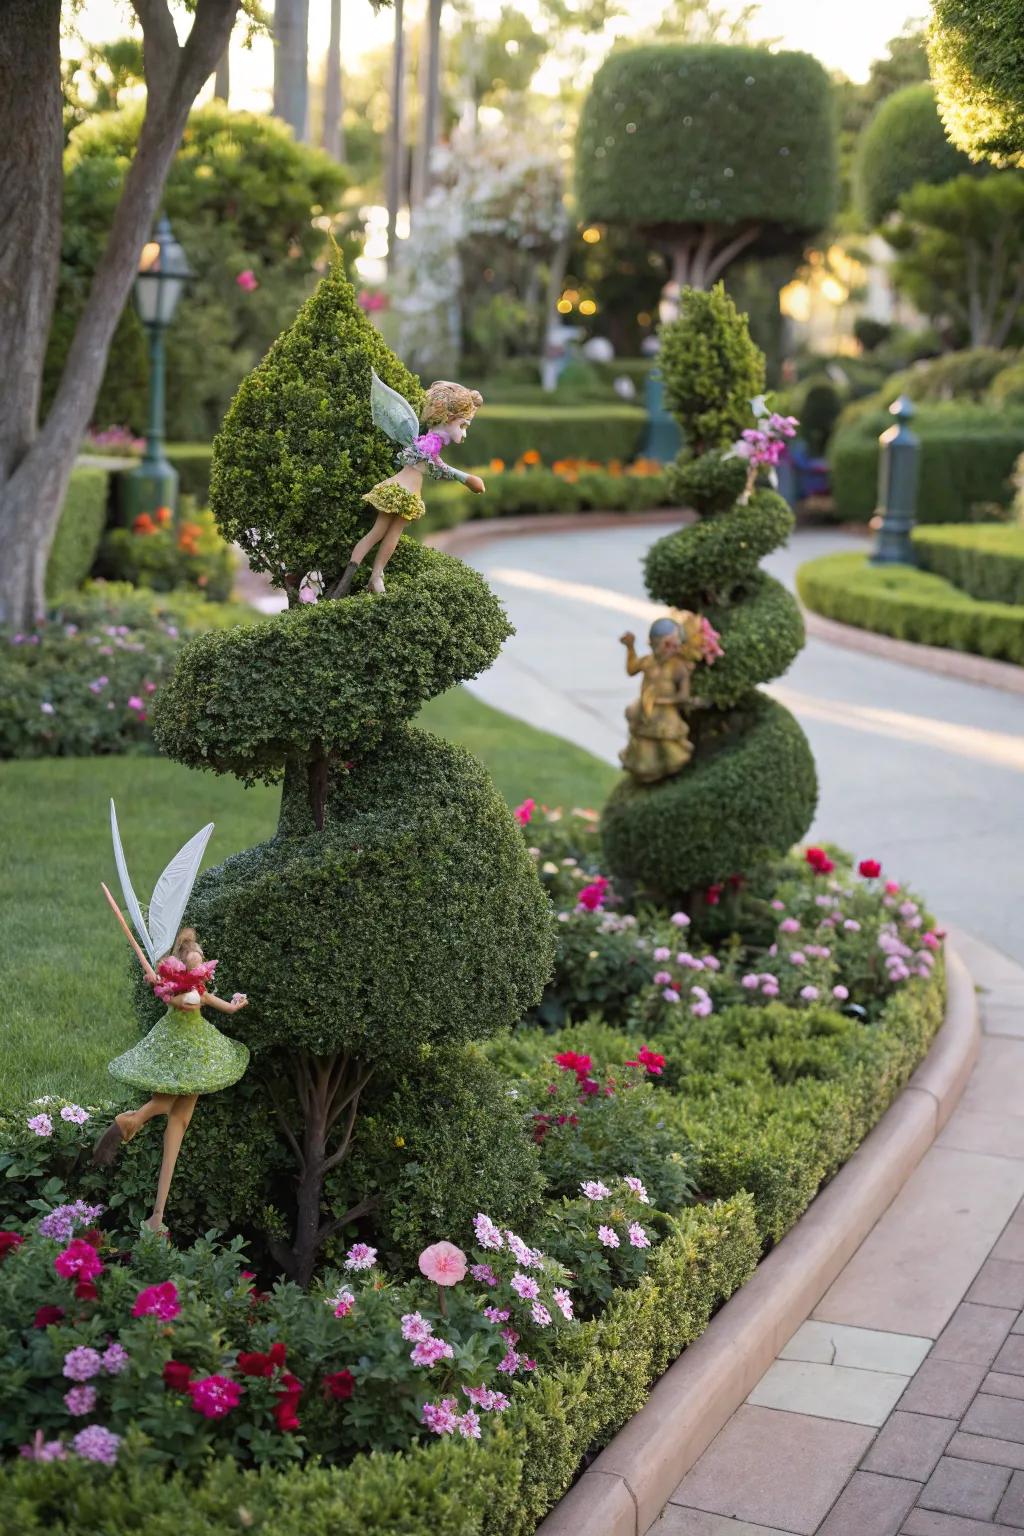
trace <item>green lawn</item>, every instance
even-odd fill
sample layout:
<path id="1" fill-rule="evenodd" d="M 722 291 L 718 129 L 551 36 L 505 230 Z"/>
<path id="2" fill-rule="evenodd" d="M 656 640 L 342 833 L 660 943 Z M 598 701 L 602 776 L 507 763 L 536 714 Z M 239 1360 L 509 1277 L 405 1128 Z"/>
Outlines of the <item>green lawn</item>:
<path id="1" fill-rule="evenodd" d="M 134 1038 L 125 974 L 127 948 L 98 888 L 101 880 L 117 890 L 109 836 L 108 799 L 115 798 L 132 875 L 143 901 L 170 854 L 208 819 L 217 824 L 207 858 L 212 864 L 273 834 L 279 791 L 260 787 L 245 789 L 233 778 L 197 772 L 152 756 L 8 762 L 0 765 L 0 991 L 5 999 L 0 1021 L 0 1096 L 8 1102 L 50 1092 L 89 1101 L 105 1097 L 110 1087 L 105 1064 Z M 617 775 L 614 770 L 576 747 L 515 721 L 458 690 L 427 705 L 421 721 L 427 728 L 467 747 L 483 761 L 512 805 L 531 795 L 547 805 L 601 805 Z"/>

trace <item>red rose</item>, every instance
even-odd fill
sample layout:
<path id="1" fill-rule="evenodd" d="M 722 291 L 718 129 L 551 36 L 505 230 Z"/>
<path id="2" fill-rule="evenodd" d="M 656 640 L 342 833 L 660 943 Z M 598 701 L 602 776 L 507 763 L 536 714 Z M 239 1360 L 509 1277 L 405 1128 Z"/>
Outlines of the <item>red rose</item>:
<path id="1" fill-rule="evenodd" d="M 289 1398 L 278 1403 L 274 1409 L 274 1417 L 279 1431 L 283 1433 L 291 1433 L 297 1431 L 300 1427 L 300 1423 L 293 1400 Z"/>
<path id="2" fill-rule="evenodd" d="M 871 879 L 876 878 L 880 875 L 882 866 L 879 861 L 872 859 L 865 859 L 860 862 L 858 866 L 858 871 L 861 876 L 867 879 Z"/>
<path id="3" fill-rule="evenodd" d="M 167 1361 L 163 1368 L 163 1380 L 166 1387 L 177 1392 L 184 1393 L 188 1388 L 193 1372 L 193 1368 L 186 1364 L 172 1359 Z"/>
<path id="4" fill-rule="evenodd" d="M 811 847 L 806 850 L 805 858 L 808 863 L 817 874 L 827 874 L 834 870 L 834 862 L 829 858 L 824 849 L 817 847 Z"/>
<path id="5" fill-rule="evenodd" d="M 252 1377 L 269 1377 L 272 1373 L 273 1367 L 267 1354 L 260 1352 L 239 1352 L 236 1361 L 237 1368 L 241 1374 Z"/>
<path id="6" fill-rule="evenodd" d="M 96 1300 L 98 1297 L 98 1291 L 95 1282 L 91 1279 L 79 1279 L 76 1285 L 74 1295 L 76 1300 Z"/>
<path id="7" fill-rule="evenodd" d="M 66 1315 L 64 1309 L 55 1305 L 44 1305 L 37 1310 L 33 1323 L 33 1327 L 41 1329 L 58 1322 Z"/>
<path id="8" fill-rule="evenodd" d="M 325 1376 L 323 1380 L 323 1392 L 325 1400 L 332 1400 L 341 1401 L 350 1399 L 353 1395 L 355 1386 L 355 1380 L 351 1372 L 347 1368 Z"/>
<path id="9" fill-rule="evenodd" d="M 12 1231 L 0 1231 L 0 1263 L 4 1260 L 10 1253 L 25 1241 L 22 1235 Z"/>
<path id="10" fill-rule="evenodd" d="M 704 893 L 706 902 L 710 906 L 715 906 L 719 904 L 722 896 L 723 888 L 721 884 L 711 884 Z"/>

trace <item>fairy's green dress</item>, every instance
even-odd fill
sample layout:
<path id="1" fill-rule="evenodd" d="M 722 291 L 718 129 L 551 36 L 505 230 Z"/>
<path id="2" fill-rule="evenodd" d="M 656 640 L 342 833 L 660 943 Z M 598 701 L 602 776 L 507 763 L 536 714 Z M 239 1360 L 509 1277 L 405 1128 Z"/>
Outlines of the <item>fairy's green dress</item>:
<path id="1" fill-rule="evenodd" d="M 247 1046 L 226 1036 L 202 1016 L 201 1008 L 169 1007 L 165 1015 L 140 1041 L 109 1063 L 109 1072 L 117 1080 L 152 1094 L 190 1095 L 216 1092 L 234 1084 L 244 1075 L 250 1057 Z M 190 972 L 178 961 L 163 960 L 158 967 L 159 982 L 154 989 L 163 1000 L 194 991 L 200 995 L 217 962 L 210 961 Z"/>

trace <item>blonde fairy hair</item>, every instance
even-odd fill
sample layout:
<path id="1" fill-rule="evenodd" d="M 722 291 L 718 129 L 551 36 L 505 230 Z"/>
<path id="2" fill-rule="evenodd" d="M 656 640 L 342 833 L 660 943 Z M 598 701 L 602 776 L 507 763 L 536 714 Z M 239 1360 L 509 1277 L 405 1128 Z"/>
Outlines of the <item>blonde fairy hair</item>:
<path id="1" fill-rule="evenodd" d="M 205 957 L 194 929 L 190 927 L 185 927 L 179 932 L 172 952 L 175 958 L 182 962 L 188 969 L 192 969 L 192 962 L 198 959 L 198 963 L 203 963 Z"/>
<path id="2" fill-rule="evenodd" d="M 435 381 L 427 389 L 420 419 L 423 425 L 430 427 L 445 425 L 458 417 L 473 415 L 483 402 L 481 393 L 450 381 Z"/>

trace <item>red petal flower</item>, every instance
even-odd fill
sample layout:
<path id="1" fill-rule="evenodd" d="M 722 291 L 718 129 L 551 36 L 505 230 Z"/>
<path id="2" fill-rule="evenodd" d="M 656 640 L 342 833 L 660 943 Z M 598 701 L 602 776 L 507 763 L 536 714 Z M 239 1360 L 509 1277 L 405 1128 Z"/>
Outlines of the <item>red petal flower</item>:
<path id="1" fill-rule="evenodd" d="M 273 1372 L 273 1364 L 268 1354 L 260 1352 L 240 1352 L 236 1359 L 237 1369 L 244 1375 L 252 1377 L 270 1377 Z"/>
<path id="2" fill-rule="evenodd" d="M 879 861 L 872 859 L 861 860 L 858 866 L 858 872 L 862 877 L 870 879 L 876 878 L 880 875 L 882 866 Z"/>
<path id="3" fill-rule="evenodd" d="M 192 1374 L 192 1367 L 184 1363 L 172 1359 L 166 1362 L 163 1368 L 163 1380 L 166 1387 L 174 1391 L 183 1393 L 187 1390 Z"/>
<path id="4" fill-rule="evenodd" d="M 325 1376 L 323 1380 L 323 1393 L 326 1400 L 348 1400 L 353 1396 L 355 1385 L 355 1378 L 347 1368 Z"/>
<path id="5" fill-rule="evenodd" d="M 74 1295 L 76 1300 L 82 1301 L 87 1300 L 92 1301 L 98 1299 L 98 1291 L 94 1281 L 91 1279 L 79 1279 L 76 1285 Z"/>
<path id="6" fill-rule="evenodd" d="M 64 1309 L 55 1305 L 44 1305 L 37 1310 L 33 1323 L 33 1327 L 41 1329 L 58 1322 L 66 1315 Z"/>
<path id="7" fill-rule="evenodd" d="M 12 1251 L 23 1243 L 24 1239 L 21 1234 L 11 1231 L 0 1231 L 0 1263 L 4 1260 Z"/>

